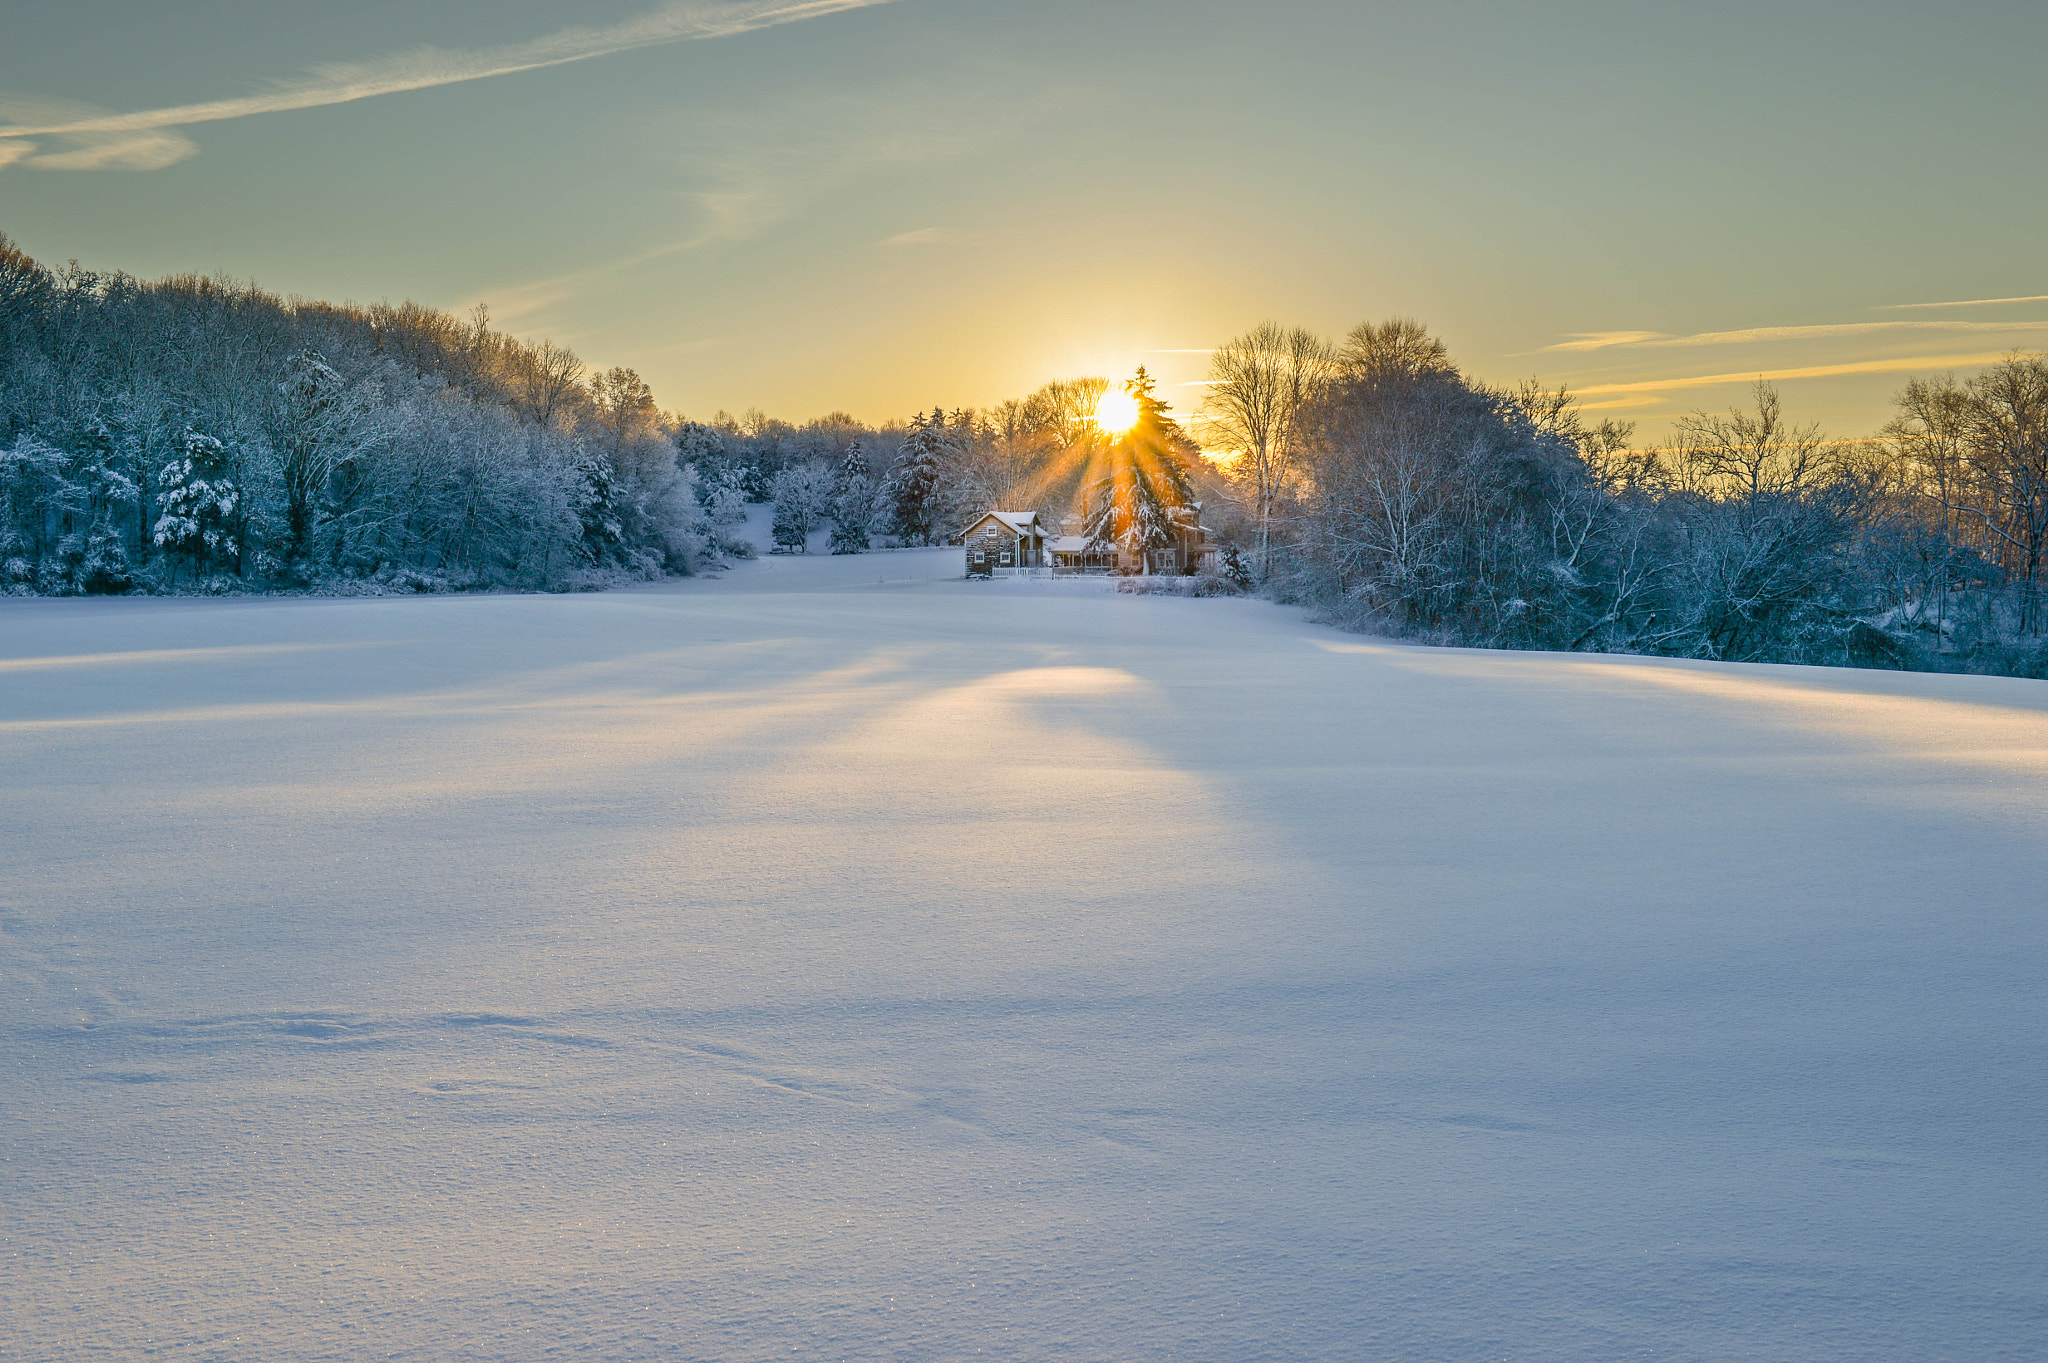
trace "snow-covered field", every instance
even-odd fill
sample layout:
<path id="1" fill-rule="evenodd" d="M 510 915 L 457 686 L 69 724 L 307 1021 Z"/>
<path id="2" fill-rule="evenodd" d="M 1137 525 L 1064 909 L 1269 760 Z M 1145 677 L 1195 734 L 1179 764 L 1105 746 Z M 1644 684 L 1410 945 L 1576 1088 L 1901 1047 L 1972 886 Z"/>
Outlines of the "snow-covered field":
<path id="1" fill-rule="evenodd" d="M 0 1357 L 28 1359 L 1515 1359 L 2039 1359 L 2048 1336 L 2048 685 L 2025 681 L 1416 649 L 1330 632 L 1263 602 L 1114 596 L 1097 584 L 961 583 L 958 550 L 746 563 L 725 577 L 586 597 L 1 602 L 0 620 Z"/>

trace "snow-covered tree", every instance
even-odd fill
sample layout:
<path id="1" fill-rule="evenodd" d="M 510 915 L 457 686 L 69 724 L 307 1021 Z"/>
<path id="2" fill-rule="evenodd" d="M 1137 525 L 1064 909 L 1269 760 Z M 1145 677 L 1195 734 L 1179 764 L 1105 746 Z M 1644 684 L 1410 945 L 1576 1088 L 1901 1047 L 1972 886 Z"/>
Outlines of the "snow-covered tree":
<path id="1" fill-rule="evenodd" d="M 121 467 L 126 461 L 113 427 L 97 414 L 83 424 L 72 444 L 66 473 L 70 488 L 64 511 L 65 540 L 63 549 L 72 582 L 87 594 L 125 593 L 134 582 L 121 528 L 123 518 L 139 501 L 139 488 Z"/>
<path id="2" fill-rule="evenodd" d="M 1084 533 L 1097 544 L 1114 544 L 1126 554 L 1141 557 L 1152 550 L 1170 547 L 1176 542 L 1181 526 L 1196 510 L 1187 466 L 1189 443 L 1154 392 L 1154 382 L 1142 366 L 1125 387 L 1139 405 L 1138 421 L 1109 449 L 1102 474 L 1088 490 Z"/>
<path id="3" fill-rule="evenodd" d="M 611 461 L 602 453 L 589 451 L 580 459 L 577 466 L 583 480 L 583 493 L 578 506 L 585 552 L 591 562 L 604 566 L 617 561 L 623 537 L 623 530 L 619 483 Z"/>
<path id="4" fill-rule="evenodd" d="M 9 583 L 21 589 L 34 589 L 49 573 L 46 565 L 62 536 L 63 508 L 76 490 L 67 475 L 65 452 L 30 434 L 16 440 L 11 449 L 0 450 L 0 559 Z"/>
<path id="5" fill-rule="evenodd" d="M 942 409 L 935 409 L 928 417 L 922 414 L 913 417 L 889 485 L 888 497 L 891 516 L 891 531 L 904 544 L 932 544 L 948 445 L 947 420 Z"/>
<path id="6" fill-rule="evenodd" d="M 771 484 L 775 507 L 772 530 L 776 544 L 794 552 L 806 552 L 809 532 L 831 510 L 831 481 L 821 465 L 806 463 L 789 466 L 776 474 Z"/>
<path id="7" fill-rule="evenodd" d="M 483 314 L 462 320 L 416 304 L 343 306 L 279 299 L 252 286 L 186 278 L 147 281 L 78 269 L 47 271 L 0 238 L 0 453 L 0 518 L 0 560 L 10 590 L 116 589 L 127 564 L 154 582 L 233 567 L 253 585 L 403 574 L 450 584 L 557 585 L 592 562 L 639 572 L 687 572 L 705 548 L 703 517 L 668 420 L 638 376 L 621 368 L 589 377 L 569 351 L 492 332 Z M 225 441 L 235 510 L 228 516 L 182 479 L 188 431 Z M 156 474 L 173 463 L 181 467 L 161 489 Z"/>
<path id="8" fill-rule="evenodd" d="M 706 515 L 713 527 L 726 528 L 739 524 L 746 516 L 747 499 L 744 472 L 736 466 L 727 465 L 712 469 L 698 484 L 699 496 Z"/>
<path id="9" fill-rule="evenodd" d="M 831 553 L 846 554 L 864 552 L 870 548 L 870 529 L 874 508 L 874 485 L 860 442 L 856 440 L 849 444 L 835 474 L 831 512 L 833 523 Z"/>
<path id="10" fill-rule="evenodd" d="M 365 452 L 382 434 L 377 408 L 380 396 L 373 384 L 351 385 L 318 352 L 303 349 L 291 356 L 265 413 L 265 426 L 284 491 L 284 543 L 280 549 L 284 558 L 303 561 L 313 554 L 322 498 L 338 465 Z"/>
<path id="11" fill-rule="evenodd" d="M 226 446 L 215 437 L 194 431 L 185 434 L 183 457 L 164 466 L 158 475 L 160 516 L 153 529 L 153 543 L 167 554 L 182 555 L 199 575 L 218 568 L 238 569 L 241 556 L 241 491 L 235 476 L 235 460 Z"/>

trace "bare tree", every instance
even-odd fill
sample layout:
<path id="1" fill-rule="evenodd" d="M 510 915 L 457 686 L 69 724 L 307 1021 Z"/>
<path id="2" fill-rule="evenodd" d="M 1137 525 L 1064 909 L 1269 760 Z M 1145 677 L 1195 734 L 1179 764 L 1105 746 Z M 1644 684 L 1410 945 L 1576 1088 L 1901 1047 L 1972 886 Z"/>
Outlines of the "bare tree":
<path id="1" fill-rule="evenodd" d="M 1251 482 L 1258 530 L 1258 572 L 1263 579 L 1270 564 L 1270 527 L 1276 504 L 1290 479 L 1297 444 L 1296 427 L 1299 414 L 1320 395 L 1336 372 L 1336 356 L 1327 342 L 1304 328 L 1284 328 L 1269 320 L 1218 347 L 1212 354 L 1204 411 L 1205 434 L 1237 453 Z"/>
<path id="2" fill-rule="evenodd" d="M 1338 357 L 1350 378 L 1368 381 L 1448 375 L 1456 372 L 1445 343 L 1430 335 L 1426 327 L 1416 319 L 1396 317 L 1378 323 L 1362 322 L 1348 334 Z"/>
<path id="3" fill-rule="evenodd" d="M 1938 638 L 1946 635 L 1949 599 L 1957 572 L 1964 564 L 1957 531 L 1969 478 L 1968 445 L 1971 399 L 1951 374 L 1938 379 L 1911 379 L 1896 400 L 1897 416 L 1883 429 L 1884 450 L 1891 460 L 1901 496 L 1918 515 L 1911 536 L 1920 564 L 1920 587 L 1933 598 L 1933 624 Z"/>
<path id="4" fill-rule="evenodd" d="M 1977 493 L 1969 510 L 2020 584 L 2019 630 L 2026 634 L 2042 630 L 2041 578 L 2048 549 L 2048 356 L 2016 354 L 1972 378 L 1967 385 L 1969 397 L 1968 451 Z"/>
<path id="5" fill-rule="evenodd" d="M 537 345 L 522 347 L 513 365 L 521 413 L 542 426 L 550 426 L 571 408 L 579 392 L 584 365 L 573 352 L 550 341 L 543 341 Z"/>
<path id="6" fill-rule="evenodd" d="M 1695 491 L 1730 492 L 1753 498 L 1768 493 L 1796 493 L 1839 468 L 1839 448 L 1824 437 L 1816 425 L 1793 427 L 1786 422 L 1776 388 L 1760 378 L 1754 388 L 1755 412 L 1732 407 L 1726 415 L 1697 412 L 1676 421 L 1673 452 L 1678 468 L 1692 480 Z"/>

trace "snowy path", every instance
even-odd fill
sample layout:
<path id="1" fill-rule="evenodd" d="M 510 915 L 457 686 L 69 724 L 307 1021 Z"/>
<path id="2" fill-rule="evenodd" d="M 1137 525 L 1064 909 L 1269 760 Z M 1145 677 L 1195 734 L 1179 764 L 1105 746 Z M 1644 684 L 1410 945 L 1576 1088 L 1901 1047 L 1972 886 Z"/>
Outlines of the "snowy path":
<path id="1" fill-rule="evenodd" d="M 1264 603 L 1121 597 L 1065 585 L 958 583 L 958 551 L 760 561 L 713 580 L 586 597 L 0 603 L 0 1358 L 945 1359 L 2033 1359 L 2048 1338 L 2048 686 L 2031 682 L 1409 649 L 1332 633 Z"/>

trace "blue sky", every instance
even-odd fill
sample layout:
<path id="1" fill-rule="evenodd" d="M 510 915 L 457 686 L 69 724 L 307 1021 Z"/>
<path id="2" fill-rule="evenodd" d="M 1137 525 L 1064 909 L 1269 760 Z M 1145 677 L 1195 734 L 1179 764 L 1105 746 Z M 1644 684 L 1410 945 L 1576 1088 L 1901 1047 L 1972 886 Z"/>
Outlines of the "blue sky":
<path id="1" fill-rule="evenodd" d="M 1151 364 L 1185 408 L 1198 403 L 1205 347 L 1268 316 L 1337 333 L 1365 317 L 1420 316 L 1479 377 L 1572 382 L 1598 411 L 1642 421 L 1646 436 L 1689 407 L 1726 405 L 1757 374 L 1779 375 L 1791 413 L 1847 436 L 1869 432 L 1908 373 L 1960 367 L 2015 347 L 2048 348 L 2046 8 L 2037 4 L 1450 4 L 829 0 L 817 4 L 487 3 L 76 0 L 61 6 L 6 2 L 0 121 L 27 132 L 0 138 L 0 228 L 38 257 L 148 273 L 220 270 L 303 296 L 490 306 L 501 325 L 646 374 L 664 405 L 694 415 L 755 406 L 796 419 L 839 407 L 872 418 L 1017 396 L 1049 378 Z"/>

